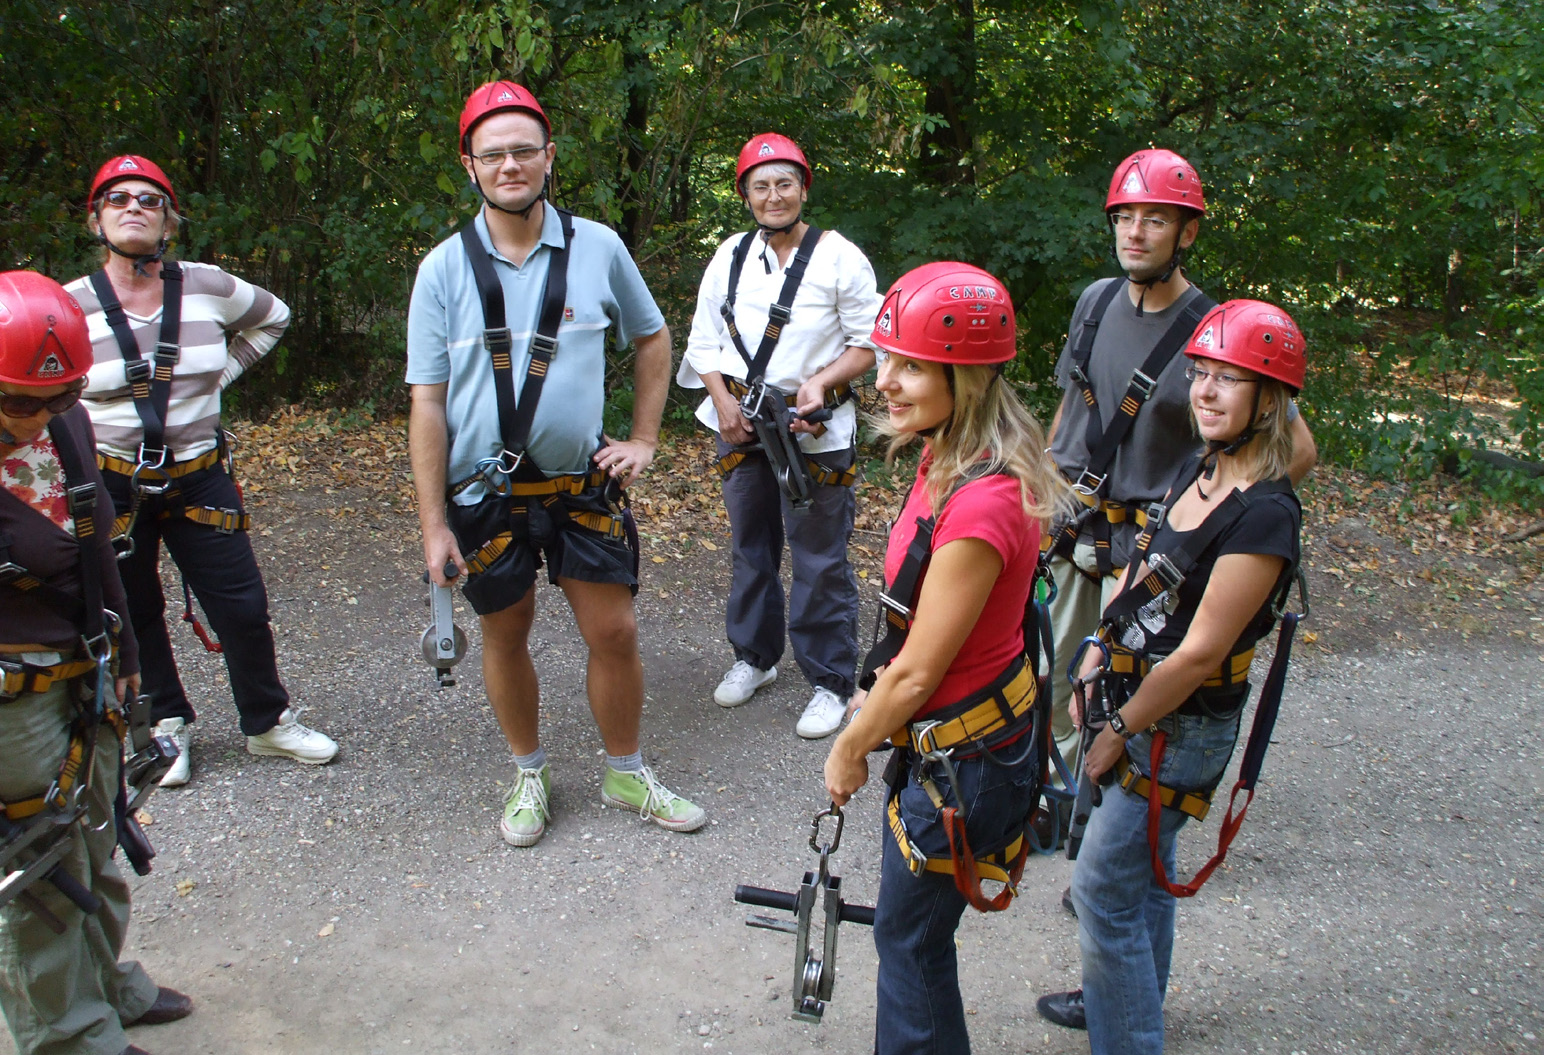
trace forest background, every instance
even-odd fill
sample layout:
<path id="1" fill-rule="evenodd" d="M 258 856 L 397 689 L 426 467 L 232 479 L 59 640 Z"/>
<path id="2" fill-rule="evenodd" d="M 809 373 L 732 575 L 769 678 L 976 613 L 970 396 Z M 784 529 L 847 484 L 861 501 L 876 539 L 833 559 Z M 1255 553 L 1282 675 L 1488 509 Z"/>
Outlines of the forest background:
<path id="1" fill-rule="evenodd" d="M 911 265 L 939 258 L 968 260 L 1003 278 L 1018 308 L 1022 348 L 1012 376 L 1045 412 L 1059 395 L 1049 377 L 1078 291 L 1113 268 L 1101 207 L 1113 164 L 1143 145 L 1170 147 L 1193 160 L 1204 181 L 1209 212 L 1189 272 L 1215 299 L 1254 296 L 1286 305 L 1308 334 L 1311 374 L 1304 398 L 1324 458 L 1380 476 L 1416 479 L 1444 469 L 1472 474 L 1486 492 L 1535 506 L 1544 492 L 1544 367 L 1542 363 L 1544 3 L 1394 0 L 1283 5 L 1213 1 L 1136 3 L 648 0 L 452 3 L 445 0 L 311 0 L 298 6 L 237 0 L 53 2 L 9 0 L 0 36 L 0 238 L 6 267 L 33 267 L 64 280 L 96 267 L 99 253 L 84 230 L 86 183 L 108 155 L 140 152 L 167 168 L 186 214 L 179 254 L 215 262 L 272 290 L 292 305 L 294 321 L 272 364 L 239 385 L 238 412 L 258 418 L 285 404 L 340 408 L 364 421 L 403 409 L 404 313 L 419 258 L 470 216 L 476 201 L 457 160 L 456 117 L 469 89 L 498 75 L 527 84 L 557 127 L 556 202 L 618 229 L 683 342 L 702 268 L 720 240 L 748 223 L 732 183 L 735 152 L 752 133 L 775 129 L 800 141 L 815 167 L 809 219 L 838 228 L 871 256 L 882 288 Z M 612 412 L 626 420 L 631 369 L 625 348 L 611 354 Z M 684 424 L 693 401 L 676 391 L 669 414 Z"/>

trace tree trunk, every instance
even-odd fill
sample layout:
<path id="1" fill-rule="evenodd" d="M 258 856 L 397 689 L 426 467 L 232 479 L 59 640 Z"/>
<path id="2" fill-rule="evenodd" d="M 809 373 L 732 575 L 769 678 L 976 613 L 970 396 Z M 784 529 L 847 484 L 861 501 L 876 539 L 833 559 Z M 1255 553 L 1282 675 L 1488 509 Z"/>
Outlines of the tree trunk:
<path id="1" fill-rule="evenodd" d="M 941 116 L 948 123 L 926 131 L 922 138 L 919 174 L 925 181 L 941 187 L 975 184 L 975 170 L 970 160 L 973 150 L 973 122 L 977 75 L 977 60 L 974 36 L 974 0 L 948 0 L 934 9 L 938 18 L 932 29 L 947 53 L 944 58 L 919 72 L 925 84 L 924 110 L 929 114 Z"/>
<path id="2" fill-rule="evenodd" d="M 647 125 L 649 114 L 649 89 L 650 73 L 648 56 L 641 50 L 630 45 L 625 48 L 623 61 L 627 85 L 627 107 L 623 117 L 622 134 L 624 151 L 621 195 L 622 221 L 620 235 L 629 252 L 635 252 L 645 237 L 644 198 L 649 183 L 645 170 Z"/>

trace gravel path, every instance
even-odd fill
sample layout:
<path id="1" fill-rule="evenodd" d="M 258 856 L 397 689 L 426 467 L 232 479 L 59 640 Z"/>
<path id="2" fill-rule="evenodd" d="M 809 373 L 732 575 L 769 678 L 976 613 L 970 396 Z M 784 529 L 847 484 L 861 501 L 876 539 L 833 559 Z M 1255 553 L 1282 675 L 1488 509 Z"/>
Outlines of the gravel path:
<path id="1" fill-rule="evenodd" d="M 133 1041 L 155 1053 L 742 1052 L 870 1051 L 875 955 L 865 928 L 842 927 L 840 982 L 823 1026 L 790 1021 L 792 937 L 748 928 L 729 894 L 738 881 L 789 889 L 814 859 L 805 844 L 826 746 L 792 734 L 808 690 L 789 658 L 775 685 L 732 712 L 713 706 L 710 693 L 728 659 L 721 624 L 728 542 L 659 564 L 646 559 L 639 611 L 650 691 L 645 720 L 645 758 L 672 787 L 708 808 L 712 823 L 694 836 L 670 834 L 599 803 L 600 746 L 583 698 L 582 659 L 560 594 L 544 586 L 534 648 L 546 695 L 543 736 L 554 770 L 555 824 L 537 849 L 509 850 L 496 834 L 508 753 L 482 696 L 473 619 L 460 607 L 474 646 L 457 688 L 439 692 L 416 652 L 423 608 L 410 517 L 362 496 L 311 490 L 259 497 L 260 552 L 272 591 L 282 668 L 304 716 L 343 744 L 338 762 L 315 770 L 245 754 L 220 663 L 178 630 L 190 695 L 206 701 L 193 745 L 194 782 L 151 800 L 157 870 L 136 884 L 132 950 L 159 980 L 194 994 L 199 1010 L 181 1023 L 133 1031 Z M 1467 637 L 1438 625 L 1391 643 L 1350 635 L 1300 651 L 1260 793 L 1228 864 L 1180 914 L 1167 1021 L 1172 1052 L 1500 1052 L 1541 1050 L 1541 791 L 1538 644 L 1505 628 Z M 1078 983 L 1076 926 L 1058 905 L 1072 866 L 1061 857 L 1031 861 L 1013 910 L 990 918 L 969 913 L 958 938 L 974 1049 L 981 1053 L 1086 1052 L 1086 1040 L 1036 1018 L 1034 996 Z M 871 903 L 877 882 L 880 789 L 860 793 L 834 864 L 851 900 Z M 1207 822 L 1181 841 L 1182 863 L 1198 866 L 1218 827 Z M 1340 622 L 1373 624 L 1387 612 L 1348 593 Z M 347 500 L 355 511 L 342 526 L 330 512 Z"/>

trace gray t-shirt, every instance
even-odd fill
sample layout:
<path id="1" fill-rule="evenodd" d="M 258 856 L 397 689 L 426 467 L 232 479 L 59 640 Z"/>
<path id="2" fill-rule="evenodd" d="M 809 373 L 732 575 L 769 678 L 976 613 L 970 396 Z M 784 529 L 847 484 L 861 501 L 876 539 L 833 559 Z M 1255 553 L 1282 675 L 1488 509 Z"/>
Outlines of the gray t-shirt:
<path id="1" fill-rule="evenodd" d="M 1132 504 L 1158 500 L 1181 462 L 1200 445 L 1189 418 L 1189 383 L 1184 376 L 1186 358 L 1181 350 L 1170 360 L 1113 459 L 1103 497 Z M 1107 428 L 1133 375 L 1185 306 L 1202 293 L 1193 285 L 1165 310 L 1138 314 L 1123 290 L 1117 293 L 1096 331 L 1087 369 L 1103 425 Z M 1120 277 L 1093 282 L 1080 297 L 1069 325 L 1069 337 L 1056 367 L 1056 376 L 1065 393 L 1061 406 L 1061 418 L 1051 452 L 1056 465 L 1069 480 L 1075 480 L 1087 464 L 1088 452 L 1085 440 L 1090 412 L 1079 388 L 1071 379 L 1072 354 L 1084 322 L 1107 283 L 1126 281 Z M 1128 563 L 1137 528 L 1133 520 L 1112 525 L 1112 561 L 1117 568 Z M 1082 536 L 1087 542 L 1091 530 L 1085 525 Z"/>

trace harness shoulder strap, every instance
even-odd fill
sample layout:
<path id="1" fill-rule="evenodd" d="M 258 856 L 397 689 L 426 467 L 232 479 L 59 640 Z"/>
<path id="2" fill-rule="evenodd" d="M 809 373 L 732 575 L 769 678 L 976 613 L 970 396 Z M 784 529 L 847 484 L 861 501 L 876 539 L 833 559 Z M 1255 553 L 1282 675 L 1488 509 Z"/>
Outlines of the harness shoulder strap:
<path id="1" fill-rule="evenodd" d="M 1086 349 L 1079 345 L 1084 357 L 1075 366 L 1074 379 L 1083 378 L 1078 382 L 1091 411 L 1085 434 L 1088 461 L 1078 481 L 1092 493 L 1101 493 L 1105 479 L 1121 444 L 1129 433 L 1142 407 L 1150 397 L 1161 374 L 1188 339 L 1201 319 L 1216 303 L 1199 291 L 1181 310 L 1138 368 L 1133 372 L 1126 391 L 1107 427 L 1103 424 L 1097 402 L 1086 372 L 1087 364 L 1093 341 L 1093 332 L 1085 328 Z M 1104 311 L 1108 310 L 1113 297 L 1110 292 L 1124 284 L 1116 281 L 1101 295 Z"/>
<path id="2" fill-rule="evenodd" d="M 460 234 L 479 291 L 484 317 L 484 343 L 492 358 L 496 398 L 502 439 L 505 449 L 516 455 L 522 455 L 550 362 L 557 349 L 557 333 L 562 320 L 567 291 L 567 267 L 573 235 L 573 213 L 558 209 L 563 235 L 562 247 L 550 247 L 550 256 L 537 328 L 531 339 L 528 367 L 517 405 L 512 372 L 512 335 L 508 326 L 503 291 L 489 255 L 475 229 L 475 220 L 462 228 Z"/>
<path id="3" fill-rule="evenodd" d="M 824 232 L 813 225 L 809 225 L 787 269 L 777 302 L 769 306 L 768 323 L 755 356 L 749 355 L 734 320 L 733 302 L 745 259 L 756 232 L 749 232 L 736 247 L 732 256 L 728 295 L 720 311 L 737 352 L 747 364 L 746 384 L 753 384 L 763 376 L 784 327 L 791 317 L 791 308 L 815 248 Z"/>
<path id="4" fill-rule="evenodd" d="M 176 261 L 162 261 L 163 303 L 157 345 L 151 361 L 144 360 L 122 305 L 104 270 L 91 275 L 89 280 L 103 308 L 105 318 L 114 336 L 125 364 L 125 373 L 144 432 L 140 462 L 150 461 L 158 467 L 166 461 L 165 432 L 173 371 L 180 358 L 180 321 L 184 275 Z"/>
<path id="5" fill-rule="evenodd" d="M 84 453 L 61 418 L 55 418 L 48 423 L 48 432 L 58 452 L 64 470 L 69 508 L 73 518 L 83 595 L 83 609 L 80 614 L 83 636 L 89 642 L 99 642 L 105 632 L 102 574 L 96 539 L 96 521 L 95 510 L 99 490 L 90 477 Z"/>

